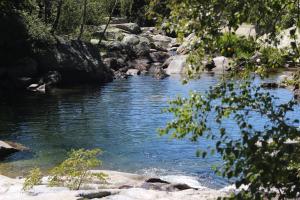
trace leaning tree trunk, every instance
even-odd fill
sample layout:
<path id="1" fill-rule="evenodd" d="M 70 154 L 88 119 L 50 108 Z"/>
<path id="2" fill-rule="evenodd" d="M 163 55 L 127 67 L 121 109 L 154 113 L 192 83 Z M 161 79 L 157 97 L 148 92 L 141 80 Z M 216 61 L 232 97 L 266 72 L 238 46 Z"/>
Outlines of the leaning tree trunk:
<path id="1" fill-rule="evenodd" d="M 102 34 L 101 35 L 99 42 L 99 46 L 100 45 L 104 37 L 108 27 L 110 23 L 114 12 L 117 6 L 118 2 L 118 0 L 115 0 L 115 3 L 111 11 L 109 18 L 107 22 L 104 30 Z"/>
<path id="2" fill-rule="evenodd" d="M 58 0 L 57 9 L 56 17 L 52 27 L 52 31 L 50 32 L 54 33 L 57 29 L 59 22 L 61 14 L 62 4 L 63 4 L 63 0 Z"/>
<path id="3" fill-rule="evenodd" d="M 86 16 L 87 12 L 86 14 L 87 8 L 87 0 L 84 0 L 84 4 L 83 13 L 82 22 L 80 28 L 80 32 L 78 38 L 78 40 L 80 40 L 84 31 L 84 27 L 86 19 Z"/>

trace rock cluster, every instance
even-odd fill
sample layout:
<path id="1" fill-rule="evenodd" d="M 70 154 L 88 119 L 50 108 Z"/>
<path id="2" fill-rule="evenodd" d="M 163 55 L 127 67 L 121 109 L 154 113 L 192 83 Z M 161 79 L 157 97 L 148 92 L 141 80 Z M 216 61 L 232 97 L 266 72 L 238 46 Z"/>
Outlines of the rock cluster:
<path id="1" fill-rule="evenodd" d="M 121 78 L 126 78 L 127 76 L 145 74 L 150 74 L 159 79 L 164 78 L 168 75 L 165 72 L 164 68 L 169 67 L 164 65 L 165 61 L 172 56 L 175 48 L 179 45 L 174 38 L 169 37 L 156 30 L 154 27 L 146 27 L 140 28 L 136 23 L 125 23 L 121 24 L 111 24 L 104 35 L 104 39 L 99 45 L 99 39 L 97 39 L 103 35 L 104 26 L 98 27 L 98 30 L 95 31 L 93 35 L 96 39 L 91 39 L 91 42 L 100 46 L 102 50 L 101 55 L 103 61 L 108 67 L 114 71 L 115 77 L 116 79 Z"/>

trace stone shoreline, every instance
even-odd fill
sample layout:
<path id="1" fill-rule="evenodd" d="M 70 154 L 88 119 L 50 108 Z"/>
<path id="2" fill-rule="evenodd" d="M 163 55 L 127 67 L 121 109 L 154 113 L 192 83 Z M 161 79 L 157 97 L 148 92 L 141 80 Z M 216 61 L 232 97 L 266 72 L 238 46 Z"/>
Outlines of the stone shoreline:
<path id="1" fill-rule="evenodd" d="M 219 190 L 206 188 L 200 185 L 199 182 L 192 177 L 180 176 L 152 177 L 141 175 L 112 171 L 101 170 L 93 172 L 105 172 L 109 177 L 106 184 L 98 182 L 100 181 L 93 180 L 82 187 L 82 189 L 77 191 L 72 191 L 67 188 L 61 187 L 47 187 L 47 177 L 43 177 L 43 184 L 36 186 L 32 189 L 26 192 L 22 190 L 24 179 L 15 179 L 0 175 L 0 199 L 3 200 L 79 200 L 86 199 L 121 200 L 183 200 L 181 199 L 190 200 L 212 200 L 229 195 L 231 191 L 230 187 L 221 189 Z"/>

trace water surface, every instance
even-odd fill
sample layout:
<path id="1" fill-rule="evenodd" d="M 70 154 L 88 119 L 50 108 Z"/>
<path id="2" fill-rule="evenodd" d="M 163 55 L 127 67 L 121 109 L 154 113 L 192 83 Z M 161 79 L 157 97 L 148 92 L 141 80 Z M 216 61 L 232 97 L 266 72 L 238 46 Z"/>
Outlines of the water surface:
<path id="1" fill-rule="evenodd" d="M 81 87 L 59 90 L 51 94 L 43 95 L 31 95 L 16 94 L 0 96 L 0 140 L 9 140 L 21 143 L 32 150 L 28 153 L 18 153 L 1 162 L 0 173 L 11 175 L 21 175 L 34 166 L 38 166 L 47 169 L 63 160 L 70 149 L 87 148 L 87 149 L 100 148 L 104 151 L 101 157 L 104 169 L 116 170 L 143 174 L 148 173 L 162 175 L 176 174 L 193 176 L 197 177 L 203 185 L 211 187 L 222 187 L 228 183 L 224 180 L 214 175 L 210 165 L 222 162 L 217 155 L 204 159 L 197 158 L 195 152 L 197 148 L 205 148 L 210 144 L 203 140 L 194 143 L 188 140 L 172 140 L 167 137 L 160 137 L 157 133 L 157 128 L 164 127 L 167 122 L 172 119 L 171 115 L 162 113 L 161 109 L 168 106 L 167 101 L 174 98 L 178 95 L 187 96 L 190 90 L 205 92 L 211 86 L 218 82 L 218 77 L 206 74 L 198 80 L 183 86 L 179 77 L 172 77 L 162 80 L 156 80 L 151 77 L 143 76 L 113 82 L 101 87 Z M 288 90 L 281 89 L 273 92 L 282 98 L 282 102 L 292 97 Z M 239 136 L 238 131 L 233 131 L 233 135 Z M 258 123 L 264 123 L 258 119 Z"/>

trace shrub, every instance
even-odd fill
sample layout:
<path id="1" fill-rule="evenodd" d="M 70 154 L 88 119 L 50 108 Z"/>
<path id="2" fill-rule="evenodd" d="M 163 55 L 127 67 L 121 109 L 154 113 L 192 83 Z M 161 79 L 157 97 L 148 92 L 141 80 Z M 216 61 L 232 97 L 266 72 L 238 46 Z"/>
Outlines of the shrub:
<path id="1" fill-rule="evenodd" d="M 105 182 L 107 175 L 103 173 L 93 173 L 89 171 L 101 165 L 101 161 L 96 157 L 101 154 L 101 150 L 97 149 L 89 150 L 80 149 L 78 150 L 71 150 L 67 159 L 57 166 L 53 168 L 50 172 L 49 181 L 49 187 L 60 186 L 67 187 L 73 190 L 79 190 L 83 183 L 84 183 L 90 179 L 95 178 L 101 181 Z M 42 174 L 40 168 L 35 168 L 30 171 L 28 176 L 27 176 L 23 185 L 23 190 L 26 191 L 30 189 L 35 185 L 41 184 Z"/>
<path id="2" fill-rule="evenodd" d="M 80 149 L 78 150 L 73 150 L 69 153 L 69 157 L 58 166 L 51 170 L 50 175 L 50 179 L 49 186 L 64 186 L 74 190 L 79 190 L 83 183 L 92 178 L 97 178 L 104 182 L 107 176 L 102 173 L 94 174 L 89 171 L 90 170 L 101 165 L 101 161 L 97 159 L 97 156 L 101 154 L 101 149 L 88 150 Z"/>
<path id="3" fill-rule="evenodd" d="M 273 69 L 277 68 L 281 68 L 285 66 L 284 65 L 286 60 L 286 52 L 283 50 L 277 48 L 271 47 L 265 47 L 260 50 L 261 54 L 261 61 L 266 68 L 268 69 L 273 68 Z"/>
<path id="4" fill-rule="evenodd" d="M 23 185 L 23 190 L 26 191 L 27 191 L 33 188 L 33 186 L 40 184 L 41 184 L 42 174 L 40 169 L 39 168 L 35 168 L 30 171 L 29 172 L 28 176 L 26 176 L 25 181 Z"/>
<path id="5" fill-rule="evenodd" d="M 238 58 L 250 58 L 253 54 L 255 51 L 257 46 L 255 41 L 251 38 L 249 39 L 242 37 L 240 37 L 234 34 L 228 33 L 226 33 L 218 38 L 216 44 L 216 48 L 218 48 L 222 55 L 226 57 L 232 57 L 234 56 Z"/>

